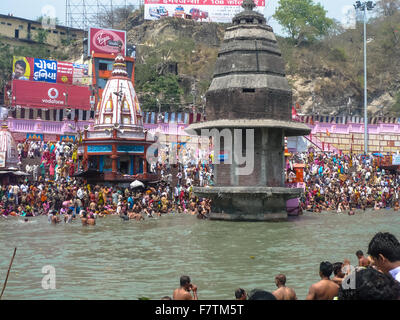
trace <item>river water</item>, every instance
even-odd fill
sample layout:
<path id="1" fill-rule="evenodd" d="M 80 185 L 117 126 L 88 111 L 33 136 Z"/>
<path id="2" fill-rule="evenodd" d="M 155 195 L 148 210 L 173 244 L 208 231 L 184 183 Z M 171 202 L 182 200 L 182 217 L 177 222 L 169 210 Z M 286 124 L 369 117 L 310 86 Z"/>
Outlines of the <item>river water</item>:
<path id="1" fill-rule="evenodd" d="M 265 222 L 232 222 L 199 220 L 192 216 L 182 214 L 170 215 L 138 222 L 134 221 L 125 222 L 115 216 L 98 218 L 96 226 L 82 227 L 79 220 L 69 224 L 50 225 L 45 217 L 34 217 L 27 223 L 22 222 L 22 218 L 11 217 L 7 219 L 0 217 L 0 290 L 3 284 L 14 248 L 18 247 L 3 299 L 137 299 L 142 296 L 157 300 L 166 295 L 172 296 L 173 289 L 179 286 L 179 277 L 184 274 L 189 275 L 198 288 L 199 299 L 234 299 L 234 289 L 241 287 L 249 291 L 255 288 L 275 291 L 274 276 L 280 272 L 287 275 L 287 285 L 294 288 L 299 299 L 305 299 L 310 285 L 319 280 L 318 271 L 320 262 L 328 260 L 333 263 L 348 258 L 354 266 L 357 262 L 355 252 L 360 249 L 366 253 L 369 241 L 377 231 L 387 231 L 400 238 L 400 212 L 383 210 L 359 213 L 353 216 L 333 213 L 308 213 L 285 222 L 269 223 Z M 42 268 L 47 265 L 54 266 L 56 274 L 56 289 L 42 289 Z"/>

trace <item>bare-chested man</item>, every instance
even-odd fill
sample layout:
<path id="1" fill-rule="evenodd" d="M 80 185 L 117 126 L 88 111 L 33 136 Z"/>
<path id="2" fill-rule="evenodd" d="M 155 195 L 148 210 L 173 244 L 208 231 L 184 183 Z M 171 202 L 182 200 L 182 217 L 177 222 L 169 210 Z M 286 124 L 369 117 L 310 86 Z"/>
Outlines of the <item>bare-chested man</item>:
<path id="1" fill-rule="evenodd" d="M 56 224 L 60 222 L 60 221 L 59 217 L 55 214 L 51 217 L 51 222 L 52 224 Z"/>
<path id="2" fill-rule="evenodd" d="M 361 250 L 358 250 L 356 253 L 356 255 L 358 259 L 359 267 L 366 267 L 370 265 L 370 262 L 368 258 L 366 258 Z"/>
<path id="3" fill-rule="evenodd" d="M 87 224 L 90 225 L 95 225 L 96 223 L 95 218 L 93 214 L 94 213 L 90 213 L 88 218 L 87 220 Z"/>
<path id="4" fill-rule="evenodd" d="M 345 273 L 343 271 L 343 263 L 341 262 L 337 262 L 333 264 L 333 269 L 334 277 L 332 278 L 332 282 L 333 281 L 340 286 L 342 282 L 345 277 Z"/>
<path id="5" fill-rule="evenodd" d="M 89 225 L 88 224 L 88 220 L 86 211 L 83 211 L 82 209 L 81 214 L 81 221 L 83 226 Z"/>
<path id="6" fill-rule="evenodd" d="M 197 286 L 191 283 L 190 277 L 185 275 L 180 277 L 180 287 L 174 290 L 173 295 L 173 300 L 198 300 L 197 293 Z M 190 292 L 191 290 L 193 293 L 193 298 Z"/>
<path id="7" fill-rule="evenodd" d="M 235 290 L 235 296 L 236 300 L 247 300 L 247 294 L 245 290 L 241 288 L 239 288 Z"/>
<path id="8" fill-rule="evenodd" d="M 277 300 L 297 300 L 297 297 L 295 291 L 291 288 L 285 286 L 286 282 L 286 277 L 284 274 L 280 274 L 275 277 L 275 283 L 278 288 L 278 289 L 271 293 L 276 297 Z"/>
<path id="9" fill-rule="evenodd" d="M 338 295 L 339 285 L 334 282 L 330 279 L 333 269 L 332 263 L 325 261 L 327 262 L 321 262 L 320 267 L 319 276 L 320 274 L 321 279 L 320 281 L 310 286 L 308 294 L 305 300 L 331 300 Z"/>

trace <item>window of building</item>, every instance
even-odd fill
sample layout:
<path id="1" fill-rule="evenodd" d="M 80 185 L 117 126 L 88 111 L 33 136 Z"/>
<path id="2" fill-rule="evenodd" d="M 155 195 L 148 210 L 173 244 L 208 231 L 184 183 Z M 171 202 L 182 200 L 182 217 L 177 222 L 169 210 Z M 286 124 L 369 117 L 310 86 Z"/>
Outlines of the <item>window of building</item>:
<path id="1" fill-rule="evenodd" d="M 75 34 L 73 34 L 72 37 L 77 37 L 77 35 Z"/>
<path id="2" fill-rule="evenodd" d="M 31 28 L 32 30 L 36 30 L 36 27 L 32 26 Z"/>
<path id="3" fill-rule="evenodd" d="M 54 34 L 58 34 L 58 31 L 54 30 L 53 32 Z"/>
<path id="4" fill-rule="evenodd" d="M 11 23 L 7 23 L 8 27 L 9 26 L 13 25 Z"/>
<path id="5" fill-rule="evenodd" d="M 60 32 L 61 35 L 65 35 L 65 32 Z"/>
<path id="6" fill-rule="evenodd" d="M 99 59 L 99 70 L 106 71 L 106 70 L 111 71 L 112 71 L 113 67 L 113 61 L 111 60 L 105 60 L 101 59 L 100 61 Z"/>
<path id="7" fill-rule="evenodd" d="M 34 118 L 34 114 L 33 109 L 30 108 L 29 111 L 29 119 L 33 119 Z"/>
<path id="8" fill-rule="evenodd" d="M 5 22 L 1 22 L 1 24 L 5 25 L 6 23 Z"/>
<path id="9" fill-rule="evenodd" d="M 107 64 L 105 63 L 99 63 L 99 70 L 103 71 L 107 70 Z"/>
<path id="10" fill-rule="evenodd" d="M 19 31 L 17 28 L 15 31 L 15 38 L 17 38 L 18 40 L 19 36 Z"/>
<path id="11" fill-rule="evenodd" d="M 23 25 L 19 25 L 19 29 L 22 30 L 23 29 Z"/>

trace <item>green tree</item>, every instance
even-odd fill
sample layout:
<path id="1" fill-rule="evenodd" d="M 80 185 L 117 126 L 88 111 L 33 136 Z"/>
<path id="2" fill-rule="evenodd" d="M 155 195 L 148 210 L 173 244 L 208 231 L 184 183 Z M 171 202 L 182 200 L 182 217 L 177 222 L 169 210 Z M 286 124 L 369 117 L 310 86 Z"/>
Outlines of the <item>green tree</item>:
<path id="1" fill-rule="evenodd" d="M 284 29 L 296 43 L 298 45 L 306 40 L 311 41 L 326 34 L 333 23 L 331 19 L 326 17 L 326 11 L 321 4 L 314 4 L 312 0 L 280 0 L 279 5 L 273 17 L 282 25 Z"/>
<path id="2" fill-rule="evenodd" d="M 48 31 L 44 29 L 38 29 L 34 37 L 34 40 L 40 43 L 46 43 L 47 38 L 48 34 Z"/>

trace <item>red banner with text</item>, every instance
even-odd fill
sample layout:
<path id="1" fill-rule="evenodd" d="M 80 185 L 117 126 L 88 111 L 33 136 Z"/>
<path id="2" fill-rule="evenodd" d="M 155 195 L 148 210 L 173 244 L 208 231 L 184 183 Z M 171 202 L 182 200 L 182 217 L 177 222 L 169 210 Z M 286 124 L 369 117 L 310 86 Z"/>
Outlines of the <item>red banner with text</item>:
<path id="1" fill-rule="evenodd" d="M 33 81 L 19 80 L 12 80 L 12 105 L 17 106 L 35 108 L 43 108 L 56 109 L 67 108 L 89 110 L 91 106 L 90 103 L 91 92 L 88 86 L 84 86 L 68 85 L 56 83 L 37 82 Z"/>

